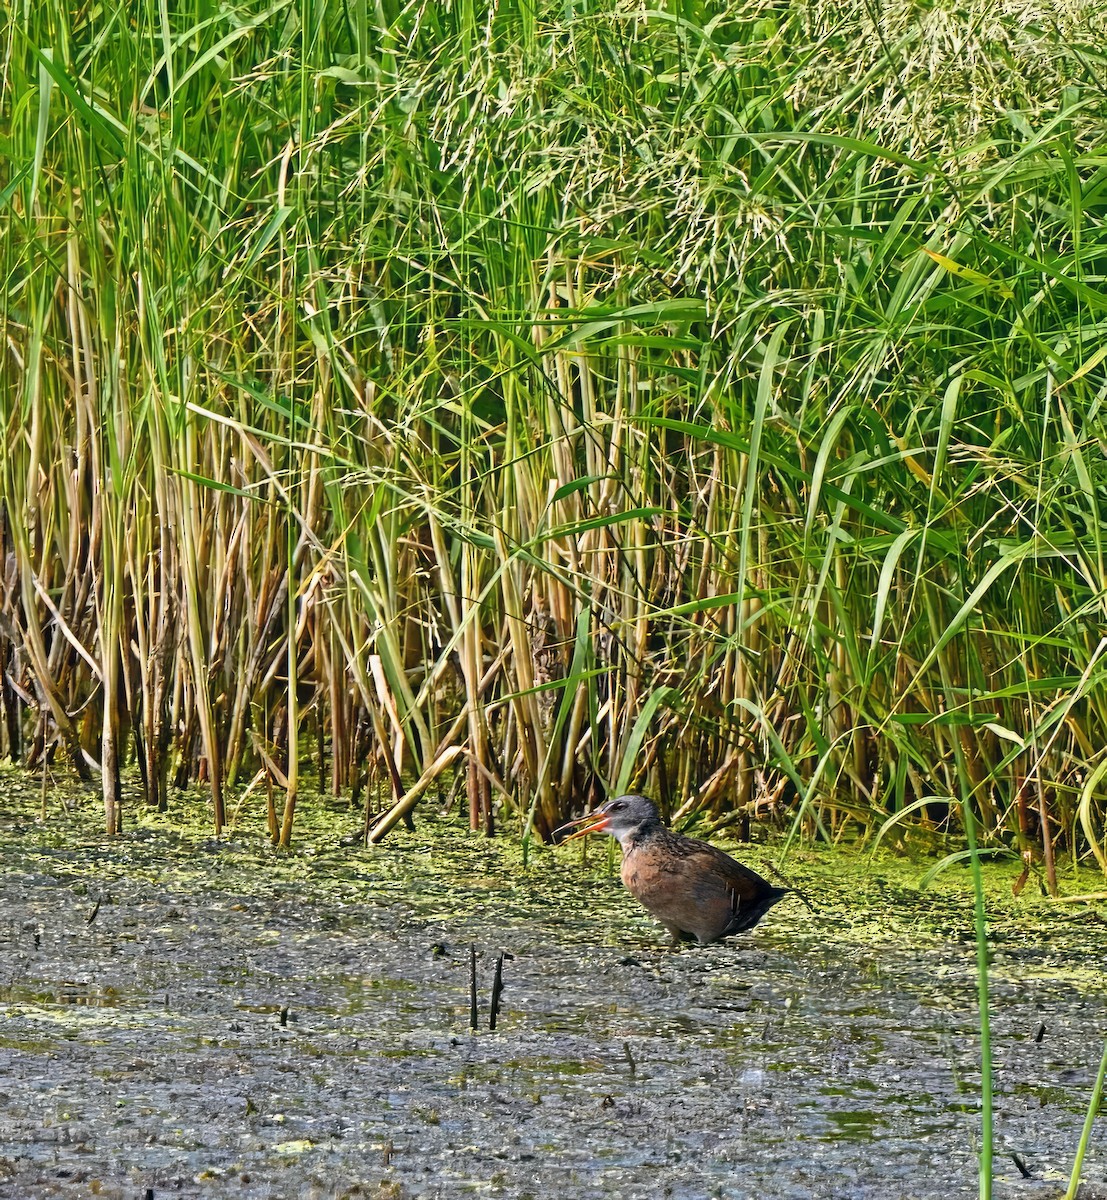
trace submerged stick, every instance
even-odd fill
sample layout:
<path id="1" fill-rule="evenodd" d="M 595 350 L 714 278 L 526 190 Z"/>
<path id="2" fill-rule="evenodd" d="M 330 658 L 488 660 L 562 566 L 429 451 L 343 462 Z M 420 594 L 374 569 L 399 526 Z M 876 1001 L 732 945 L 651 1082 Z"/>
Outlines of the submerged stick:
<path id="1" fill-rule="evenodd" d="M 475 944 L 470 944 L 470 1029 L 474 1031 L 478 1028 L 478 1015 L 476 969 L 476 949 Z"/>
<path id="2" fill-rule="evenodd" d="M 634 1058 L 628 1041 L 624 1041 L 623 1046 L 624 1056 L 629 1068 L 631 1078 L 634 1078 L 636 1074 L 636 1062 Z"/>
<path id="3" fill-rule="evenodd" d="M 790 891 L 813 913 L 819 912 L 804 892 L 793 884 L 784 873 L 767 859 L 762 858 L 761 862 L 770 875 L 778 879 Z"/>

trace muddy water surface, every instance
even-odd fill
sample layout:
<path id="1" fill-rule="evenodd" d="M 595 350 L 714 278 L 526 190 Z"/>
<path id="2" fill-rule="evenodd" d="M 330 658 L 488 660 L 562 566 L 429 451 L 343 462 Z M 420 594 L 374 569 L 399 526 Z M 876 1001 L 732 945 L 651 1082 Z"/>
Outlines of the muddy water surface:
<path id="1" fill-rule="evenodd" d="M 767 1198 L 949 1198 L 975 1196 L 979 1098 L 970 889 L 964 872 L 921 894 L 915 884 L 925 869 L 805 851 L 787 862 L 821 909 L 817 916 L 790 899 L 745 940 L 669 954 L 662 934 L 624 895 L 595 847 L 584 865 L 576 849 L 533 854 L 525 870 L 513 850 L 431 822 L 375 851 L 339 846 L 333 834 L 278 860 L 254 837 L 221 843 L 143 828 L 108 846 L 92 836 L 94 817 L 43 824 L 7 811 L 0 823 L 0 1197 L 302 1197 Z M 1107 1023 L 1103 969 L 1106 926 L 1095 907 L 1013 899 L 1001 878 L 993 902 L 998 1197 L 1059 1197 L 1072 1162 Z M 1107 1196 L 1107 1130 L 1100 1120 L 1085 1167 L 1085 1198 Z M 494 958 L 509 952 L 498 1030 L 486 1028 Z M 469 1030 L 469 944 L 478 946 L 480 1030 Z M 742 856 L 759 868 L 766 851 L 747 847 Z"/>

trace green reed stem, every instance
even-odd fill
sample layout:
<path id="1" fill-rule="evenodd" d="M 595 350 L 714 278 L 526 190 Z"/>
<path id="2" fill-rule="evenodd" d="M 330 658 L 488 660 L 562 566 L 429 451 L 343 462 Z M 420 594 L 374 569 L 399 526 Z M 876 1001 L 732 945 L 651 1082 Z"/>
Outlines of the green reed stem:
<path id="1" fill-rule="evenodd" d="M 1094 1121 L 1098 1113 L 1107 1075 L 1107 1043 L 1106 1041 L 1097 1076 L 1089 1103 L 1081 1136 L 1078 1146 L 1068 1187 L 1063 1200 L 1076 1200 L 1079 1188 L 1083 1161 L 1090 1139 Z"/>

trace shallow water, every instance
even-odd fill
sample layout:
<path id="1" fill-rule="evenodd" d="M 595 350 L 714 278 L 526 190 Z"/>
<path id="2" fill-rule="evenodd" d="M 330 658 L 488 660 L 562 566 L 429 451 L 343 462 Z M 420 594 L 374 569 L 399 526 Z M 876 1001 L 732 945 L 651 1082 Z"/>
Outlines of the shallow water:
<path id="1" fill-rule="evenodd" d="M 676 953 L 612 880 L 566 853 L 542 854 L 526 873 L 499 848 L 452 833 L 447 886 L 432 836 L 406 834 L 379 852 L 329 847 L 325 854 L 272 861 L 249 845 L 194 845 L 142 830 L 114 846 L 49 844 L 34 823 L 7 820 L 0 857 L 0 1195 L 15 1197 L 526 1197 L 919 1198 L 975 1197 L 979 1098 L 971 908 L 963 875 L 952 892 L 920 899 L 899 883 L 869 878 L 861 893 L 817 855 L 805 867 L 820 915 L 790 899 L 744 940 Z M 1102 923 L 1096 912 L 1035 904 L 1020 916 L 1008 906 L 997 916 L 993 1019 L 997 1081 L 997 1197 L 1058 1197 L 1071 1166 L 1106 1027 Z M 1107 1134 L 1100 1120 L 1085 1167 L 1083 1197 L 1107 1196 Z M 509 951 L 499 1029 L 486 1029 L 494 957 Z M 469 1031 L 469 943 L 477 944 L 482 1029 Z"/>

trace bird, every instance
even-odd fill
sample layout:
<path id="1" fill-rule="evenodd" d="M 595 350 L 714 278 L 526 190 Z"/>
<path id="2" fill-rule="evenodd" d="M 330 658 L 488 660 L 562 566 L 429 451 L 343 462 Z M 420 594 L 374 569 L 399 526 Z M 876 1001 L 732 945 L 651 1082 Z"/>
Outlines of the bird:
<path id="1" fill-rule="evenodd" d="M 623 853 L 621 879 L 629 891 L 670 932 L 674 949 L 684 939 L 706 944 L 752 929 L 771 907 L 788 895 L 791 889 L 773 886 L 752 870 L 709 843 L 675 833 L 662 824 L 656 804 L 642 795 L 622 795 L 607 802 L 590 814 L 567 823 L 562 830 L 585 824 L 565 841 L 595 832 L 608 833 L 619 841 Z"/>

